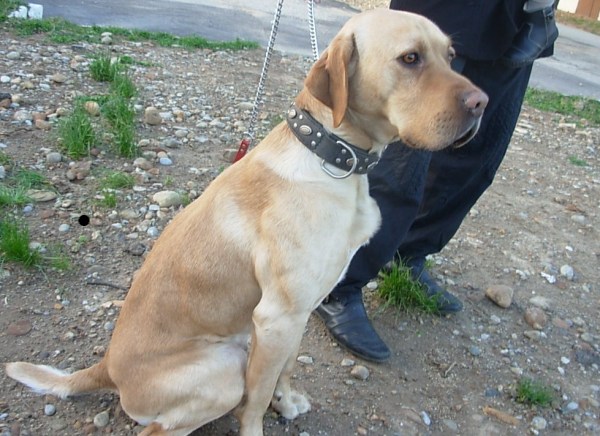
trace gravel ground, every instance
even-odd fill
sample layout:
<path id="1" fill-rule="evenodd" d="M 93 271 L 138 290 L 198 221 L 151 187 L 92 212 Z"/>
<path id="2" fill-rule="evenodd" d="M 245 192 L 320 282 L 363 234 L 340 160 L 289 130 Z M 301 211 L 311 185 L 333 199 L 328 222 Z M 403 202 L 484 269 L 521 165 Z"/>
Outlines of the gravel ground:
<path id="1" fill-rule="evenodd" d="M 383 309 L 371 283 L 365 294 L 371 317 L 394 354 L 387 364 L 377 365 L 359 361 L 336 346 L 317 319 L 310 320 L 301 349 L 294 383 L 312 398 L 313 411 L 290 423 L 269 412 L 265 419 L 266 435 L 545 434 L 596 434 L 600 433 L 599 231 L 599 159 L 600 129 L 566 118 L 525 107 L 509 151 L 493 186 L 470 213 L 458 234 L 442 252 L 432 257 L 434 275 L 465 302 L 465 311 L 447 318 Z M 13 162 L 3 168 L 7 176 L 16 166 L 36 170 L 51 181 L 56 197 L 13 210 L 29 223 L 32 240 L 43 248 L 58 244 L 65 246 L 73 266 L 69 271 L 26 269 L 12 263 L 0 264 L 0 361 L 27 360 L 73 370 L 91 365 L 105 352 L 119 309 L 114 301 L 124 298 L 130 280 L 160 232 L 187 199 L 194 199 L 227 163 L 247 127 L 263 55 L 262 51 L 230 52 L 194 51 L 135 43 L 50 45 L 40 36 L 19 39 L 0 29 L 0 93 L 9 93 L 13 101 L 0 109 L 0 148 Z M 141 93 L 136 98 L 139 142 L 144 160 L 118 158 L 100 146 L 89 159 L 72 163 L 57 146 L 56 122 L 70 109 L 76 96 L 103 94 L 108 87 L 89 79 L 89 55 L 108 50 L 115 56 L 127 55 L 135 60 L 130 72 Z M 66 400 L 34 394 L 0 373 L 0 432 L 1 436 L 99 434 L 132 435 L 141 431 L 121 410 L 116 395 L 104 393 Z M 258 128 L 259 138 L 275 124 L 301 86 L 310 59 L 275 55 Z M 555 393 L 554 403 L 545 409 L 515 402 L 515 385 L 523 376 L 545 382 Z M 136 178 L 135 188 L 117 191 L 118 205 L 109 209 L 99 205 L 99 181 L 108 169 L 128 172 Z M 230 415 L 197 431 L 197 435 L 237 434 L 237 423 Z M 81 214 L 92 218 L 89 226 L 77 224 Z M 161 203 L 170 195 L 174 204 Z"/>

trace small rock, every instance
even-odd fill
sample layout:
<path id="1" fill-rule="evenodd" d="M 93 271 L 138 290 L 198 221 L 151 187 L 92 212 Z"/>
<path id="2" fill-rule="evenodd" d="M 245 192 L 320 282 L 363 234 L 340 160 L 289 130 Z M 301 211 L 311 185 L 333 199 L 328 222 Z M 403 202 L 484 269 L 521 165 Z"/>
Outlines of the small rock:
<path id="1" fill-rule="evenodd" d="M 350 367 L 355 365 L 355 361 L 351 359 L 347 358 L 344 358 L 341 362 L 341 366 L 344 367 Z"/>
<path id="2" fill-rule="evenodd" d="M 82 180 L 86 178 L 89 174 L 91 170 L 91 161 L 82 161 L 78 162 L 74 162 L 70 163 L 69 167 L 70 167 L 66 174 L 67 178 L 71 181 L 78 180 Z"/>
<path id="3" fill-rule="evenodd" d="M 182 200 L 181 195 L 174 191 L 161 191 L 156 193 L 155 193 L 153 197 L 153 201 L 157 203 L 161 207 L 167 208 L 173 206 L 178 206 L 182 204 Z"/>
<path id="4" fill-rule="evenodd" d="M 524 334 L 528 339 L 535 340 L 539 340 L 542 338 L 542 334 L 540 331 L 536 330 L 527 330 L 529 331 L 525 331 Z"/>
<path id="5" fill-rule="evenodd" d="M 357 365 L 353 367 L 351 371 L 351 375 L 355 378 L 361 380 L 367 380 L 367 379 L 370 375 L 370 371 L 365 366 L 359 365 Z"/>
<path id="6" fill-rule="evenodd" d="M 503 308 L 507 308 L 511 305 L 514 293 L 514 291 L 511 287 L 504 285 L 492 285 L 486 289 L 485 294 L 489 299 L 497 305 Z"/>
<path id="7" fill-rule="evenodd" d="M 56 412 L 56 408 L 54 405 L 50 404 L 46 404 L 44 407 L 44 414 L 47 416 L 53 416 Z"/>
<path id="8" fill-rule="evenodd" d="M 51 164 L 55 164 L 61 162 L 62 158 L 62 156 L 60 153 L 56 152 L 51 152 L 46 155 L 46 162 Z"/>
<path id="9" fill-rule="evenodd" d="M 470 346 L 469 349 L 469 353 L 474 356 L 480 356 L 482 353 L 481 349 L 479 347 L 475 346 Z"/>
<path id="10" fill-rule="evenodd" d="M 104 411 L 99 413 L 93 418 L 93 422 L 96 427 L 101 428 L 105 427 L 108 425 L 109 421 L 109 415 L 107 411 Z"/>
<path id="11" fill-rule="evenodd" d="M 527 324 L 537 330 L 542 330 L 547 323 L 548 319 L 546 314 L 541 308 L 537 307 L 532 307 L 525 310 L 524 318 Z"/>
<path id="12" fill-rule="evenodd" d="M 20 59 L 21 55 L 21 53 L 17 51 L 9 51 L 11 52 L 7 53 L 6 58 L 10 60 L 16 60 Z"/>
<path id="13" fill-rule="evenodd" d="M 153 227 L 148 228 L 146 232 L 150 237 L 158 237 L 160 233 L 157 227 L 151 226 Z"/>
<path id="14" fill-rule="evenodd" d="M 164 166 L 169 166 L 173 164 L 173 162 L 170 158 L 166 157 L 162 157 L 159 159 L 159 163 Z"/>
<path id="15" fill-rule="evenodd" d="M 430 426 L 431 424 L 431 420 L 427 413 L 425 411 L 421 411 L 420 414 L 421 418 L 423 422 L 426 426 Z"/>
<path id="16" fill-rule="evenodd" d="M 109 36 L 103 36 L 101 39 L 101 43 L 104 45 L 111 45 L 113 41 L 111 37 Z"/>
<path id="17" fill-rule="evenodd" d="M 22 336 L 28 334 L 32 329 L 32 323 L 28 320 L 22 319 L 8 325 L 7 334 L 14 336 Z"/>
<path id="18" fill-rule="evenodd" d="M 313 364 L 314 362 L 313 358 L 309 356 L 304 356 L 302 355 L 297 357 L 297 361 L 300 363 L 305 364 Z"/>
<path id="19" fill-rule="evenodd" d="M 530 299 L 529 302 L 531 304 L 542 309 L 547 310 L 550 308 L 550 301 L 548 298 L 540 296 L 535 296 Z"/>
<path id="20" fill-rule="evenodd" d="M 67 77 L 63 74 L 59 73 L 55 73 L 55 74 L 51 76 L 51 80 L 56 83 L 63 83 L 67 81 Z"/>
<path id="21" fill-rule="evenodd" d="M 152 163 L 145 158 L 141 157 L 135 159 L 133 163 L 134 167 L 139 168 L 140 168 L 146 171 L 151 169 L 153 167 Z"/>
<path id="22" fill-rule="evenodd" d="M 546 429 L 547 425 L 547 424 L 546 420 L 542 417 L 537 416 L 532 419 L 531 423 L 531 427 L 536 430 L 542 430 Z"/>
<path id="23" fill-rule="evenodd" d="M 560 267 L 560 274 L 568 280 L 573 280 L 574 276 L 574 268 L 569 265 L 566 264 Z"/>
<path id="24" fill-rule="evenodd" d="M 61 232 L 66 232 L 70 230 L 70 225 L 65 223 L 64 223 L 60 225 L 58 229 L 60 233 Z"/>
<path id="25" fill-rule="evenodd" d="M 84 103 L 84 107 L 88 114 L 93 115 L 91 116 L 96 116 L 100 115 L 101 110 L 99 105 L 97 102 L 93 101 L 87 101 Z"/>
<path id="26" fill-rule="evenodd" d="M 160 113 L 158 109 L 154 107 L 149 107 L 145 109 L 144 116 L 144 123 L 151 125 L 158 125 L 162 123 L 162 119 L 160 115 Z"/>

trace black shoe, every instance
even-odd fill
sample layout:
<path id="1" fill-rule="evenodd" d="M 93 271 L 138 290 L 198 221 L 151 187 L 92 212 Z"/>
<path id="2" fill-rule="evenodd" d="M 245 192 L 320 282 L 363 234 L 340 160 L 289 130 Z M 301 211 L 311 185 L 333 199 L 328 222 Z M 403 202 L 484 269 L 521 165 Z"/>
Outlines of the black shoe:
<path id="1" fill-rule="evenodd" d="M 501 62 L 507 66 L 514 68 L 519 68 L 530 64 L 542 54 L 557 38 L 559 34 L 555 19 L 555 13 L 553 5 L 527 14 L 528 18 L 520 32 L 516 36 L 511 47 L 502 57 Z"/>
<path id="2" fill-rule="evenodd" d="M 324 322 L 331 335 L 341 346 L 362 359 L 378 363 L 383 362 L 390 357 L 390 350 L 374 329 L 369 320 L 359 291 L 358 295 L 347 298 L 340 298 L 333 296 L 328 297 L 324 302 L 319 305 L 315 311 Z"/>
<path id="3" fill-rule="evenodd" d="M 413 279 L 423 285 L 426 293 L 428 297 L 435 297 L 438 305 L 438 312 L 441 314 L 446 314 L 460 312 L 463 308 L 463 304 L 459 299 L 444 289 L 433 279 L 425 268 L 425 258 L 423 257 L 407 260 L 405 263 L 410 269 L 411 275 Z"/>

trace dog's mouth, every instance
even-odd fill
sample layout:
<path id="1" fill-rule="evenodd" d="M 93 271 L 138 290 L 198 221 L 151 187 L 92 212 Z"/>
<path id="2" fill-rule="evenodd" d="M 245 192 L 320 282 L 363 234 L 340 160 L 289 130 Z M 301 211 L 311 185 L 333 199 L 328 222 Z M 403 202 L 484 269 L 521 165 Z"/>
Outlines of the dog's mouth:
<path id="1" fill-rule="evenodd" d="M 480 126 L 481 118 L 478 118 L 474 124 L 461 136 L 455 141 L 450 146 L 454 148 L 459 148 L 463 146 L 469 142 L 476 134 Z"/>

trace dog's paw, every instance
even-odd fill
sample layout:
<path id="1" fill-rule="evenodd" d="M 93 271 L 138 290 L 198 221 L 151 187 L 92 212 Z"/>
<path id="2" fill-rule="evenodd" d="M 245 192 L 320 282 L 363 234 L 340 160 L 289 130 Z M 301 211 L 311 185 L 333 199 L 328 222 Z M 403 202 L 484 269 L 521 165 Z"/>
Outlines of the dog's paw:
<path id="1" fill-rule="evenodd" d="M 295 391 L 291 391 L 290 395 L 286 397 L 277 394 L 273 397 L 272 404 L 273 409 L 286 419 L 291 420 L 295 418 L 299 415 L 310 411 L 311 405 L 307 398 L 303 395 Z"/>

